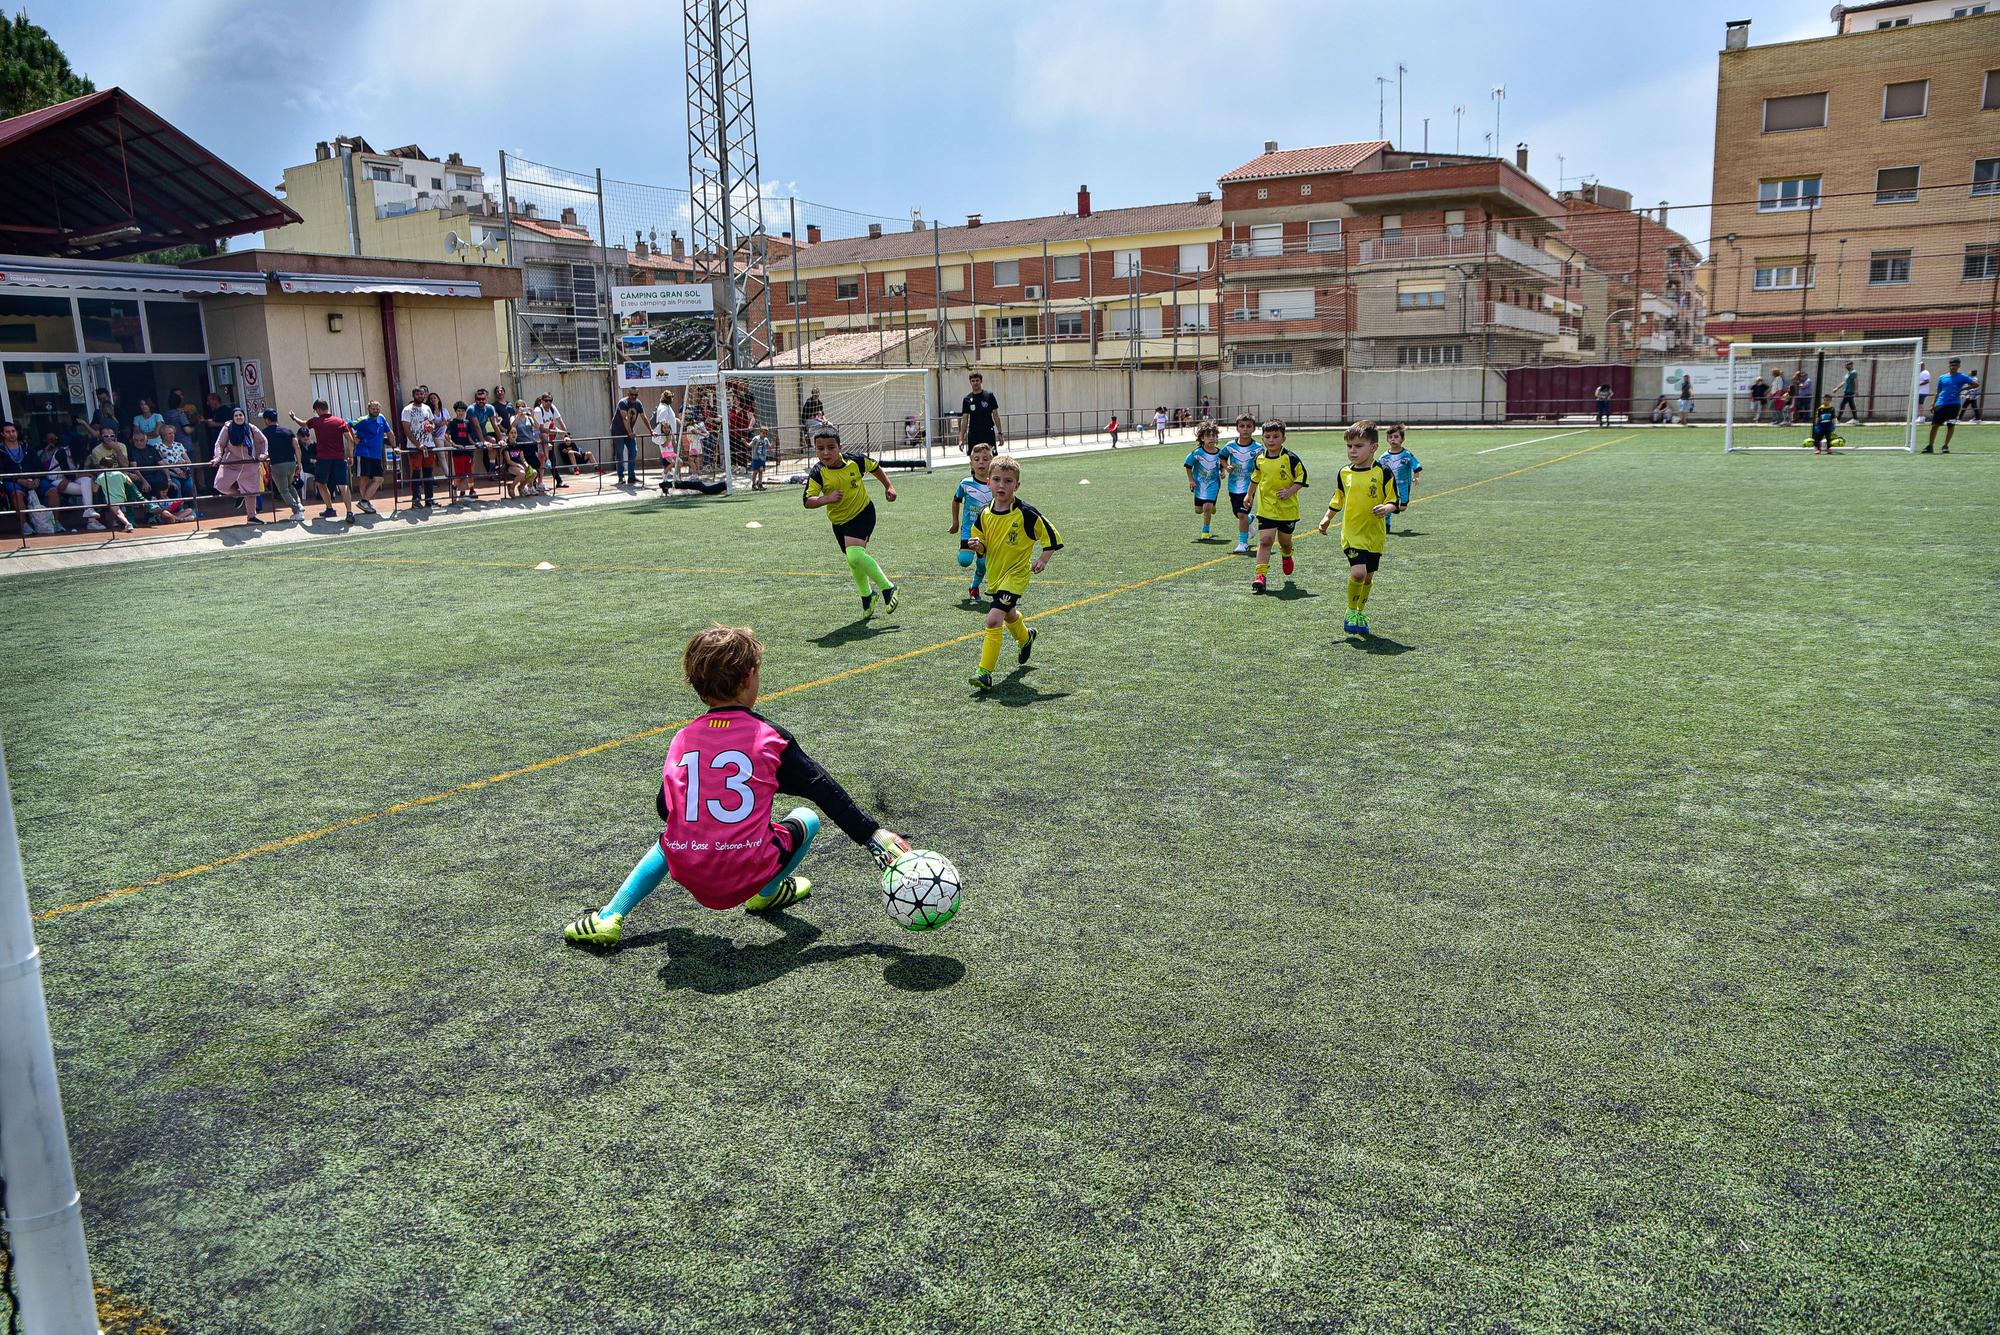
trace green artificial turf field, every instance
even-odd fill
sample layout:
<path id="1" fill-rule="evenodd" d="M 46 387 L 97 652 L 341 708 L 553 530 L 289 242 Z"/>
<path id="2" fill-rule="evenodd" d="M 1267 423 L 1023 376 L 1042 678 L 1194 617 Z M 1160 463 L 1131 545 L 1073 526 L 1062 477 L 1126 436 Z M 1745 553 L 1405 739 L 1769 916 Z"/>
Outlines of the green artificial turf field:
<path id="1" fill-rule="evenodd" d="M 1426 473 L 1369 603 L 1376 639 L 1341 634 L 1345 571 L 1334 540 L 1304 535 L 1291 589 L 1252 598 L 1248 560 L 1197 542 L 1175 447 L 1030 461 L 1023 491 L 1070 539 L 1025 603 L 1042 633 L 1031 670 L 974 699 L 977 614 L 963 605 L 946 513 L 954 472 L 903 478 L 874 549 L 908 594 L 903 613 L 863 624 L 824 517 L 776 494 L 615 508 L 0 581 L 14 655 L 0 705 L 94 1266 L 109 1287 L 178 1331 L 1120 1330 L 1990 1330 L 2000 1285 L 1994 775 L 2000 466 L 1972 431 L 1952 458 L 1723 456 L 1713 431 L 1414 432 Z M 937 936 L 905 934 L 882 916 L 868 859 L 830 827 L 809 862 L 814 898 L 775 922 L 704 911 L 669 885 L 636 913 L 615 956 L 566 949 L 561 923 L 604 900 L 648 843 L 666 731 L 698 710 L 677 675 L 686 637 L 714 621 L 754 624 L 766 642 L 766 707 L 893 827 L 954 857 L 969 879 L 964 911 Z M 1322 508 L 1341 449 L 1325 434 L 1295 437 Z"/>

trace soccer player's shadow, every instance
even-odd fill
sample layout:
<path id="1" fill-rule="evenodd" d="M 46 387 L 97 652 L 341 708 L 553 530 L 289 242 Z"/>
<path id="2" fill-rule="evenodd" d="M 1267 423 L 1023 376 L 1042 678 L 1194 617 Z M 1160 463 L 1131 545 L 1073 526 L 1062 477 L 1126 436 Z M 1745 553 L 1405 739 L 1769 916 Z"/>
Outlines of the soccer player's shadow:
<path id="1" fill-rule="evenodd" d="M 883 635 L 899 633 L 902 628 L 896 625 L 886 625 L 867 620 L 856 620 L 812 639 L 811 643 L 823 648 L 835 648 L 846 644 L 870 640 Z"/>
<path id="2" fill-rule="evenodd" d="M 861 956 L 886 957 L 883 979 L 900 990 L 922 992 L 941 990 L 958 982 L 965 975 L 965 966 L 953 957 L 920 954 L 904 946 L 866 941 L 835 945 L 818 945 L 824 929 L 788 913 L 765 914 L 763 920 L 779 927 L 783 935 L 775 941 L 745 945 L 723 937 L 678 926 L 625 939 L 626 951 L 664 944 L 670 958 L 656 973 L 668 991 L 683 989 L 707 995 L 729 995 L 768 983 L 800 968 Z"/>
<path id="3" fill-rule="evenodd" d="M 1065 691 L 1045 692 L 1038 689 L 1025 678 L 1037 669 L 1032 665 L 1025 665 L 997 680 L 991 689 L 980 694 L 983 698 L 1008 708 L 1016 708 L 1058 700 L 1072 693 Z"/>
<path id="4" fill-rule="evenodd" d="M 1413 646 L 1404 644 L 1371 632 L 1367 634 L 1348 634 L 1346 641 L 1347 645 L 1368 654 L 1380 656 L 1396 656 L 1413 651 Z"/>
<path id="5" fill-rule="evenodd" d="M 1284 601 L 1301 600 L 1315 598 L 1322 596 L 1318 593 L 1288 582 L 1281 587 L 1270 592 L 1269 596 L 1275 599 Z"/>

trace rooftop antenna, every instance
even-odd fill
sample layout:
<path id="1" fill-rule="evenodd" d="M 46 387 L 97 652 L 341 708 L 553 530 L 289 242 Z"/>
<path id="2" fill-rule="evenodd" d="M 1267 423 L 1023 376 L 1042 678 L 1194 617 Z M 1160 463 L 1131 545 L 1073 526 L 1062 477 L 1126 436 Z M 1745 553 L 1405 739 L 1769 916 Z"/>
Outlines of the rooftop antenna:
<path id="1" fill-rule="evenodd" d="M 1462 153 L 1462 120 L 1465 108 L 1461 105 L 1455 105 L 1452 109 L 1455 125 L 1454 154 Z"/>
<path id="2" fill-rule="evenodd" d="M 1500 141 L 1500 126 L 1501 104 L 1505 101 L 1506 91 L 1504 85 L 1497 85 L 1492 89 L 1495 111 L 1495 120 L 1491 143 L 1495 152 Z"/>
<path id="3" fill-rule="evenodd" d="M 1396 67 L 1396 83 L 1398 91 L 1398 135 L 1396 144 L 1399 149 L 1404 140 L 1404 114 L 1403 77 L 1407 71 L 1407 67 L 1399 61 Z"/>
<path id="4" fill-rule="evenodd" d="M 1378 85 L 1378 139 L 1385 138 L 1385 126 L 1384 97 L 1386 86 L 1390 81 L 1387 76 L 1377 75 L 1375 79 Z"/>

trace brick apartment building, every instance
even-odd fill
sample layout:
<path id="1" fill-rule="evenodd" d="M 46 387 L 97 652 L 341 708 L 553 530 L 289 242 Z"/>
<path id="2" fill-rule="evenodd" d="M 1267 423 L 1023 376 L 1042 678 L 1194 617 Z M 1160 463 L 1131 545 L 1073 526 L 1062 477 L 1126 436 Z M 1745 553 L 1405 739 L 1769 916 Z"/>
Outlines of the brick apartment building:
<path id="1" fill-rule="evenodd" d="M 942 305 L 948 361 L 989 367 L 1043 363 L 1046 332 L 1048 360 L 1059 367 L 1130 361 L 1153 367 L 1213 365 L 1216 357 L 1217 253 L 1221 207 L 1208 192 L 1191 201 L 1094 211 L 1087 186 L 1078 191 L 1075 212 L 988 223 L 975 214 L 960 226 L 887 230 L 872 224 L 867 236 L 823 241 L 809 228 L 793 280 L 792 256 L 772 253 L 770 320 L 774 346 L 784 352 L 830 335 L 869 331 L 909 338 L 932 328 Z"/>
<path id="2" fill-rule="evenodd" d="M 1924 336 L 1930 354 L 1985 354 L 2000 289 L 2000 14 L 1980 5 L 1913 1 L 1836 7 L 1834 35 L 1752 47 L 1748 22 L 1729 24 L 1719 62 L 1713 196 L 1713 311 L 1707 327 L 1718 338 L 1781 340 Z"/>
<path id="3" fill-rule="evenodd" d="M 1614 357 L 1690 352 L 1705 347 L 1706 299 L 1696 278 L 1703 256 L 1694 242 L 1668 225 L 1669 209 L 1663 204 L 1656 213 L 1633 208 L 1630 193 L 1593 182 L 1563 193 L 1564 231 L 1552 247 L 1581 259 L 1588 268 L 1577 274 L 1576 290 L 1565 293 L 1567 304 L 1583 308 L 1565 314 L 1565 328 L 1577 334 L 1581 352 Z"/>
<path id="4" fill-rule="evenodd" d="M 1565 337 L 1555 298 L 1564 287 L 1566 264 L 1544 244 L 1564 229 L 1565 208 L 1527 174 L 1525 149 L 1515 164 L 1489 157 L 1397 150 L 1384 140 L 1285 150 L 1267 142 L 1264 153 L 1220 176 L 1223 233 L 1224 347 L 1230 369 L 1479 365 L 1499 366 L 1543 361 Z"/>

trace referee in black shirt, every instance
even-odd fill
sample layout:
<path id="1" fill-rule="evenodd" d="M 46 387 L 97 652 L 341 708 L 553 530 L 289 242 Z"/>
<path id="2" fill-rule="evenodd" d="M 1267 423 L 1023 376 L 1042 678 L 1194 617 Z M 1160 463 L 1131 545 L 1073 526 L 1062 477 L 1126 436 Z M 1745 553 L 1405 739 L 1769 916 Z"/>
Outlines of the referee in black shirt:
<path id="1" fill-rule="evenodd" d="M 969 374 L 970 391 L 962 400 L 960 417 L 959 442 L 962 452 L 968 453 L 973 446 L 982 442 L 994 447 L 997 454 L 1000 443 L 998 416 L 999 405 L 996 396 L 984 390 L 982 375 L 976 371 Z"/>

